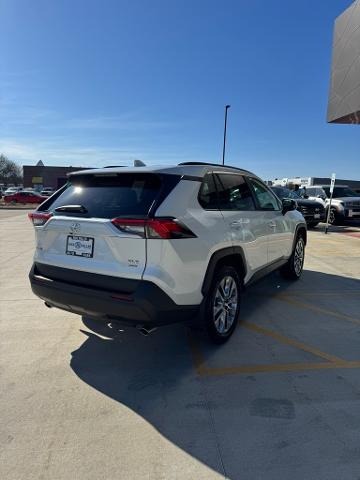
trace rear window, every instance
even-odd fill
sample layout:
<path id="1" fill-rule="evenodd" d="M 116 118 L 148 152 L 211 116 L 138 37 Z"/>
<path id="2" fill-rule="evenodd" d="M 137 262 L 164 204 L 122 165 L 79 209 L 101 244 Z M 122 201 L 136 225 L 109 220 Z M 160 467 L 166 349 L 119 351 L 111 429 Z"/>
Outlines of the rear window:
<path id="1" fill-rule="evenodd" d="M 123 174 L 87 175 L 81 175 L 71 176 L 66 189 L 56 198 L 52 202 L 44 204 L 45 209 L 54 212 L 56 208 L 71 205 L 77 205 L 83 207 L 83 213 L 79 212 L 55 212 L 56 215 L 65 215 L 102 218 L 127 217 L 143 217 L 148 215 L 150 209 L 161 196 L 161 193 L 164 189 L 164 175 L 160 175 L 144 173 L 121 173 Z M 176 177 L 169 174 L 167 177 Z"/>

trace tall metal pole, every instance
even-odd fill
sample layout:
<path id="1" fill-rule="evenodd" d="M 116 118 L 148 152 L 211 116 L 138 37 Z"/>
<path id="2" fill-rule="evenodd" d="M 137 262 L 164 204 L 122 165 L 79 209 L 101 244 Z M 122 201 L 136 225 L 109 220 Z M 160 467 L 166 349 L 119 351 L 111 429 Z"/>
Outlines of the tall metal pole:
<path id="1" fill-rule="evenodd" d="M 230 105 L 226 105 L 225 108 L 225 113 L 224 130 L 224 134 L 223 147 L 222 164 L 223 165 L 224 165 L 225 155 L 226 141 L 227 123 L 227 114 L 228 110 L 230 107 Z"/>

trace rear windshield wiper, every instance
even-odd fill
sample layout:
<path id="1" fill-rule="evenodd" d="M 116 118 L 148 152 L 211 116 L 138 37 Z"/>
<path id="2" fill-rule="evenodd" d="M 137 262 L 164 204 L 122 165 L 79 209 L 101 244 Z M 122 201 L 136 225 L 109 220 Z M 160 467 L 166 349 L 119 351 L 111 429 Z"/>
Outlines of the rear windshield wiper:
<path id="1" fill-rule="evenodd" d="M 86 213 L 89 211 L 82 205 L 65 205 L 55 208 L 55 212 L 67 212 L 82 213 Z"/>

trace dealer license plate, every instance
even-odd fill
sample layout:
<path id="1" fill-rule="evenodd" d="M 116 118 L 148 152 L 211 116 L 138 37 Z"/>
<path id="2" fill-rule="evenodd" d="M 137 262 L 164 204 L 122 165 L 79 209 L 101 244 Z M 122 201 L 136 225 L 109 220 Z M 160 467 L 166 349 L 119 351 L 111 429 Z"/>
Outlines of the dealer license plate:
<path id="1" fill-rule="evenodd" d="M 89 258 L 93 257 L 94 243 L 94 238 L 81 236 L 68 236 L 66 246 L 66 254 L 69 255 L 85 257 Z"/>

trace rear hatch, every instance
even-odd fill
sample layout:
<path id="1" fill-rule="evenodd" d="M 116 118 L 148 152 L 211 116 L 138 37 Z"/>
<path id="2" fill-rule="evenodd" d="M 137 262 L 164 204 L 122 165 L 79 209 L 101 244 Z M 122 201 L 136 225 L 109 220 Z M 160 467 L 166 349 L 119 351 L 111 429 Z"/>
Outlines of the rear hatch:
<path id="1" fill-rule="evenodd" d="M 40 206 L 35 215 L 44 216 L 44 222 L 40 218 L 37 224 L 33 221 L 36 228 L 37 246 L 34 261 L 39 263 L 86 272 L 117 277 L 141 279 L 146 265 L 146 238 L 134 228 L 130 229 L 118 228 L 117 221 L 127 218 L 135 220 L 147 219 L 157 207 L 172 184 L 178 181 L 177 176 L 148 173 L 97 173 L 91 174 L 78 174 L 71 176 L 67 186 L 60 194 L 56 194 Z M 165 177 L 172 178 L 166 182 Z"/>

